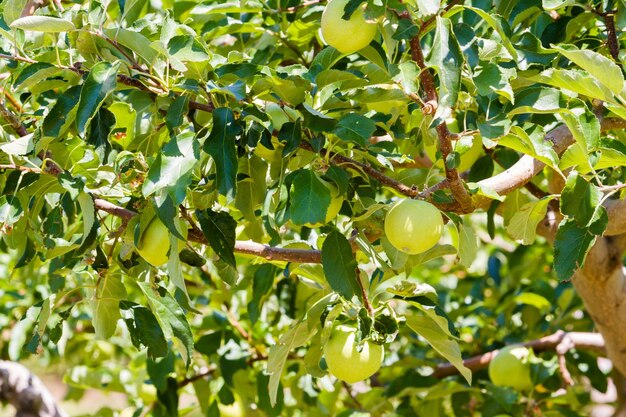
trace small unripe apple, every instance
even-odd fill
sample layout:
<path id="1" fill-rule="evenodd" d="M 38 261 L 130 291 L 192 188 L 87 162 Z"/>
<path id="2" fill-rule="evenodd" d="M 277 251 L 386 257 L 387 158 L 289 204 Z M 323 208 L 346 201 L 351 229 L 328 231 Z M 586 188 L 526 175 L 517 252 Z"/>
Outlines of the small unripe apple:
<path id="1" fill-rule="evenodd" d="M 434 246 L 440 239 L 443 229 L 443 221 L 441 213 L 436 207 L 429 203 L 424 201 L 411 199 L 404 199 L 394 205 L 387 214 L 384 221 L 384 226 L 385 234 L 390 243 L 397 249 L 408 254 L 416 254 L 424 252 Z"/>
<path id="2" fill-rule="evenodd" d="M 168 253 L 170 249 L 170 244 L 169 231 L 165 225 L 155 216 L 144 231 L 137 247 L 137 251 L 141 257 L 154 266 L 159 266 L 168 262 L 169 258 Z M 179 251 L 182 250 L 182 245 L 179 245 Z"/>
<path id="3" fill-rule="evenodd" d="M 500 350 L 496 357 L 491 360 L 488 370 L 489 376 L 494 385 L 509 387 L 519 391 L 528 390 L 532 389 L 534 385 L 531 379 L 530 360 L 531 352 L 528 348 L 520 346 L 509 346 Z"/>
<path id="4" fill-rule="evenodd" d="M 345 7 L 349 0 L 330 0 L 326 6 L 322 15 L 321 22 L 322 35 L 325 42 L 339 51 L 345 54 L 353 53 L 367 46 L 374 39 L 377 29 L 377 25 L 375 21 L 369 21 L 365 19 L 364 10 L 365 4 L 359 6 L 352 14 L 349 20 L 344 20 L 342 17 L 345 11 Z"/>
<path id="5" fill-rule="evenodd" d="M 339 379 L 348 383 L 354 383 L 366 379 L 378 371 L 382 364 L 384 357 L 384 347 L 369 341 L 364 342 L 360 351 L 356 343 L 356 328 L 348 325 L 339 325 L 333 329 L 329 339 L 323 349 L 326 362 L 329 372 Z"/>

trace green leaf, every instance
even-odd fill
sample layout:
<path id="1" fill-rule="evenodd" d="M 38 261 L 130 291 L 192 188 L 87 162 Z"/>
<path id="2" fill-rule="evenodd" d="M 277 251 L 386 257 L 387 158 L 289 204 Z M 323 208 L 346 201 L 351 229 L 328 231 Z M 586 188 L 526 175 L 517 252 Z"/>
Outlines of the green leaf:
<path id="1" fill-rule="evenodd" d="M 236 142 L 237 138 L 242 132 L 242 127 L 235 119 L 233 111 L 228 108 L 218 108 L 213 111 L 213 126 L 210 134 L 204 144 L 204 150 L 211 155 L 215 163 L 217 187 L 220 194 L 232 199 L 235 197 L 236 191 L 237 161 Z"/>
<path id="2" fill-rule="evenodd" d="M 302 138 L 302 131 L 300 119 L 299 119 L 294 122 L 290 122 L 284 123 L 279 132 L 278 137 L 279 141 L 285 144 L 285 147 L 283 148 L 282 155 L 286 156 L 298 148 L 301 142 Z"/>
<path id="3" fill-rule="evenodd" d="M 365 148 L 369 146 L 369 140 L 376 129 L 375 122 L 371 119 L 359 114 L 351 113 L 344 116 L 340 119 L 333 132 L 336 135 L 342 140 L 356 143 Z"/>
<path id="4" fill-rule="evenodd" d="M 365 80 L 352 73 L 335 69 L 322 70 L 316 77 L 315 80 L 318 88 L 321 89 L 328 85 L 335 85 L 341 89 L 358 88 L 356 87 L 368 85 L 369 83 Z"/>
<path id="5" fill-rule="evenodd" d="M 12 196 L 7 197 L 3 195 L 4 196 L 0 196 L 0 225 L 2 229 L 7 226 L 11 226 L 14 224 L 23 216 L 24 212 L 19 199 Z"/>
<path id="6" fill-rule="evenodd" d="M 8 155 L 16 155 L 14 156 L 26 155 L 34 149 L 33 138 L 33 134 L 28 134 L 28 135 L 20 137 L 5 143 L 0 144 L 0 151 Z"/>
<path id="7" fill-rule="evenodd" d="M 135 303 L 128 301 L 120 301 L 119 307 L 130 334 L 132 343 L 136 348 L 141 349 L 143 345 L 148 348 L 148 356 L 152 358 L 161 357 L 165 357 L 168 352 L 167 342 L 163 332 L 154 314 L 147 308 Z"/>
<path id="8" fill-rule="evenodd" d="M 569 112 L 563 112 L 562 115 L 564 121 L 572 133 L 576 141 L 586 153 L 597 147 L 600 141 L 600 123 L 598 119 L 592 111 L 588 110 L 586 106 L 583 102 L 579 102 L 580 106 L 578 108 L 574 108 Z"/>
<path id="9" fill-rule="evenodd" d="M 558 155 L 554 150 L 553 145 L 550 141 L 545 139 L 545 134 L 542 128 L 538 127 L 533 129 L 529 133 L 520 126 L 512 126 L 508 134 L 498 139 L 498 144 L 502 145 L 531 156 L 558 171 L 559 158 Z"/>
<path id="10" fill-rule="evenodd" d="M 280 381 L 287 359 L 289 352 L 296 348 L 304 345 L 316 331 L 316 329 L 310 330 L 307 325 L 307 321 L 300 321 L 281 337 L 277 344 L 270 347 L 269 355 L 267 365 L 267 372 L 270 376 L 268 386 L 271 405 L 275 406 L 277 401 L 277 397 Z"/>
<path id="11" fill-rule="evenodd" d="M 95 223 L 95 219 L 96 213 L 95 207 L 93 199 L 89 194 L 85 192 L 81 192 L 76 199 L 79 204 L 81 211 L 83 223 L 83 238 L 81 243 L 84 243 L 91 231 Z"/>
<path id="12" fill-rule="evenodd" d="M 411 298 L 424 297 L 431 300 L 433 303 L 437 302 L 437 292 L 431 285 L 424 283 L 420 283 L 406 279 L 398 282 L 393 286 L 388 288 L 387 292 L 403 298 Z"/>
<path id="13" fill-rule="evenodd" d="M 15 81 L 13 83 L 13 88 L 17 90 L 20 89 L 28 90 L 34 85 L 45 80 L 49 77 L 53 76 L 60 72 L 60 69 L 46 62 L 39 62 L 27 65 L 19 74 Z"/>
<path id="14" fill-rule="evenodd" d="M 177 97 L 172 103 L 169 108 L 167 112 L 166 123 L 167 128 L 171 131 L 178 127 L 182 125 L 184 117 L 188 110 L 189 97 L 182 95 Z"/>
<path id="15" fill-rule="evenodd" d="M 115 116 L 115 124 L 111 127 L 111 132 L 108 139 L 110 143 L 114 143 L 126 150 L 135 138 L 135 128 L 137 120 L 137 113 L 130 104 L 122 102 L 115 102 L 108 107 L 108 110 Z"/>
<path id="16" fill-rule="evenodd" d="M 34 16 L 27 16 L 16 19 L 10 25 L 11 28 L 20 29 L 27 31 L 45 32 L 49 33 L 68 32 L 76 29 L 73 23 L 70 21 L 56 17 L 48 16 L 32 15 Z"/>
<path id="17" fill-rule="evenodd" d="M 149 66 L 153 66 L 156 62 L 159 55 L 152 45 L 151 41 L 141 33 L 134 31 L 118 27 L 113 28 L 106 28 L 102 31 L 107 37 L 115 41 L 119 44 L 129 49 L 144 61 Z"/>
<path id="18" fill-rule="evenodd" d="M 161 287 L 153 289 L 150 283 L 142 282 L 138 282 L 138 285 L 146 297 L 151 310 L 155 315 L 167 340 L 171 340 L 173 336 L 179 339 L 184 346 L 186 355 L 185 362 L 189 365 L 189 360 L 193 351 L 194 342 L 192 333 L 184 311 L 176 300 L 169 294 L 165 288 Z"/>
<path id="19" fill-rule="evenodd" d="M 100 62 L 95 64 L 84 83 L 81 90 L 76 119 L 76 125 L 79 135 L 84 136 L 87 127 L 92 118 L 94 117 L 106 98 L 115 90 L 117 82 L 117 73 L 120 66 L 120 61 L 113 64 L 106 62 Z"/>
<path id="20" fill-rule="evenodd" d="M 527 113 L 550 114 L 561 111 L 566 108 L 566 104 L 559 90 L 547 87 L 533 87 L 522 89 L 520 93 L 515 95 L 515 107 L 507 114 L 510 116 Z"/>
<path id="21" fill-rule="evenodd" d="M 461 81 L 461 70 L 464 60 L 462 51 L 453 33 L 451 20 L 437 16 L 435 37 L 434 37 L 431 50 L 426 62 L 426 64 L 436 70 L 439 78 L 439 101 L 437 109 L 430 126 L 436 126 L 450 115 L 452 107 L 456 105 Z"/>
<path id="22" fill-rule="evenodd" d="M 81 92 L 81 86 L 73 86 L 60 95 L 52 108 L 44 118 L 42 126 L 42 136 L 44 137 L 57 138 L 63 135 L 74 121 L 76 114 L 75 107 L 79 101 Z"/>
<path id="23" fill-rule="evenodd" d="M 564 188 L 562 192 L 560 205 L 562 213 L 570 217 L 574 218 L 579 227 L 583 227 L 588 226 L 597 208 L 602 197 L 602 192 L 595 186 L 591 184 L 579 175 L 577 171 L 572 171 L 568 177 Z"/>
<path id="24" fill-rule="evenodd" d="M 490 96 L 495 93 L 506 96 L 510 102 L 513 98 L 513 91 L 508 79 L 514 78 L 516 74 L 515 69 L 504 68 L 496 64 L 485 64 L 478 74 L 472 79 L 477 88 L 479 94 L 483 96 Z"/>
<path id="25" fill-rule="evenodd" d="M 330 233 L 326 238 L 322 246 L 322 263 L 325 276 L 331 288 L 343 297 L 349 300 L 355 295 L 360 295 L 360 288 L 357 281 L 359 278 L 356 273 L 358 265 L 354 256 L 351 245 L 345 237 L 339 232 L 335 230 Z"/>
<path id="26" fill-rule="evenodd" d="M 458 224 L 459 241 L 458 248 L 458 255 L 460 263 L 467 268 L 469 268 L 477 256 L 478 250 L 478 239 L 471 225 L 463 223 Z"/>
<path id="27" fill-rule="evenodd" d="M 326 214 L 331 203 L 331 191 L 318 177 L 315 173 L 309 170 L 301 170 L 295 173 L 292 184 L 293 188 L 290 197 L 291 204 L 290 209 L 290 214 L 292 222 L 297 225 L 325 223 Z"/>
<path id="28" fill-rule="evenodd" d="M 398 21 L 397 29 L 393 35 L 392 38 L 396 40 L 401 40 L 405 39 L 408 40 L 414 37 L 419 34 L 419 28 L 413 23 L 411 19 L 403 18 Z"/>
<path id="29" fill-rule="evenodd" d="M 413 267 L 420 265 L 434 259 L 448 255 L 458 255 L 458 248 L 452 245 L 446 244 L 441 245 L 439 244 L 431 248 L 425 252 L 418 254 L 414 255 L 410 255 L 409 259 Z"/>
<path id="30" fill-rule="evenodd" d="M 592 78 L 597 80 L 609 89 L 612 93 L 616 95 L 620 94 L 624 86 L 624 78 L 620 67 L 612 60 L 594 51 L 588 50 L 582 50 L 570 45 L 556 46 L 552 49 L 557 51 L 590 74 Z"/>
<path id="31" fill-rule="evenodd" d="M 578 227 L 575 220 L 566 218 L 559 225 L 554 244 L 555 249 L 554 260 L 553 264 L 558 278 L 563 281 L 569 280 L 577 268 L 582 267 L 587 254 L 596 239 L 596 235 L 587 228 L 582 228 Z"/>
<path id="32" fill-rule="evenodd" d="M 165 188 L 173 200 L 175 205 L 182 203 L 186 196 L 187 188 L 191 182 L 192 171 L 196 163 L 200 157 L 200 148 L 194 133 L 189 131 L 185 131 L 170 139 L 163 147 L 150 167 L 147 177 L 142 189 L 143 197 L 147 197 Z"/>
<path id="33" fill-rule="evenodd" d="M 511 42 L 509 34 L 504 29 L 506 22 L 505 20 L 498 16 L 493 15 L 488 12 L 477 7 L 475 7 L 464 5 L 463 7 L 476 13 L 491 27 L 496 31 L 499 36 L 499 40 L 514 61 L 518 61 L 518 52 Z"/>
<path id="34" fill-rule="evenodd" d="M 437 325 L 433 319 L 429 316 L 405 315 L 407 325 L 414 331 L 425 339 L 433 348 L 456 368 L 470 385 L 472 381 L 472 371 L 464 365 L 459 345 L 452 337 L 452 335 L 444 331 L 441 326 Z"/>
<path id="35" fill-rule="evenodd" d="M 21 17 L 21 15 L 25 7 L 29 0 L 8 0 L 4 2 L 2 16 L 5 23 L 10 25 L 11 23 Z"/>
<path id="36" fill-rule="evenodd" d="M 236 262 L 234 254 L 234 250 L 236 235 L 237 222 L 233 219 L 229 213 L 225 212 L 215 212 L 208 209 L 204 211 L 197 210 L 196 215 L 203 233 L 209 243 L 218 256 L 225 262 L 231 266 L 236 268 Z"/>
<path id="37" fill-rule="evenodd" d="M 550 85 L 557 88 L 569 90 L 589 98 L 594 98 L 614 103 L 616 102 L 614 94 L 611 90 L 596 79 L 585 72 L 577 69 L 559 69 L 551 68 L 533 76 L 528 76 L 528 79 Z"/>
<path id="38" fill-rule="evenodd" d="M 96 337 L 103 339 L 109 339 L 116 331 L 117 321 L 120 317 L 119 302 L 126 297 L 126 291 L 121 279 L 121 275 L 113 273 L 106 273 L 100 277 L 96 288 L 95 293 L 91 302 L 93 318 L 92 322 L 96 333 Z"/>
<path id="39" fill-rule="evenodd" d="M 255 84 L 254 89 L 270 89 L 284 101 L 293 106 L 297 106 L 305 101 L 306 91 L 310 89 L 310 86 L 308 82 L 300 77 L 295 76 L 291 76 L 287 78 L 281 78 L 277 76 L 269 76 Z"/>
<path id="40" fill-rule="evenodd" d="M 171 57 L 183 62 L 203 62 L 209 60 L 210 58 L 201 42 L 193 36 L 189 35 L 180 35 L 172 38 L 168 45 L 168 51 Z"/>
<path id="41" fill-rule="evenodd" d="M 263 202 L 266 196 L 267 188 L 266 176 L 268 168 L 268 164 L 256 155 L 251 155 L 253 156 L 240 158 L 238 171 L 240 176 L 245 178 L 238 180 L 238 189 L 235 201 L 235 205 L 242 213 L 247 221 L 253 222 L 258 219 L 256 211 Z"/>
<path id="42" fill-rule="evenodd" d="M 115 121 L 114 115 L 105 107 L 102 107 L 97 110 L 95 115 L 90 121 L 90 128 L 87 135 L 86 142 L 95 148 L 95 152 L 101 161 L 106 160 L 111 150 L 111 145 L 108 139 Z"/>
<path id="43" fill-rule="evenodd" d="M 506 230 L 511 237 L 524 245 L 530 245 L 535 242 L 536 234 L 536 230 L 539 223 L 544 219 L 549 203 L 552 201 L 553 197 L 547 197 L 537 201 L 528 203 L 521 207 L 519 211 L 516 212 L 510 220 Z"/>
<path id="44" fill-rule="evenodd" d="M 248 312 L 252 324 L 255 324 L 259 317 L 262 303 L 266 296 L 270 293 L 274 286 L 274 280 L 277 274 L 277 268 L 273 265 L 269 264 L 265 264 L 260 266 L 258 270 L 253 275 L 252 299 L 248 304 Z"/>
<path id="45" fill-rule="evenodd" d="M 538 294 L 527 292 L 515 296 L 514 300 L 516 303 L 521 304 L 530 305 L 536 308 L 544 314 L 550 311 L 550 308 L 552 304 L 549 300 L 542 296 Z"/>

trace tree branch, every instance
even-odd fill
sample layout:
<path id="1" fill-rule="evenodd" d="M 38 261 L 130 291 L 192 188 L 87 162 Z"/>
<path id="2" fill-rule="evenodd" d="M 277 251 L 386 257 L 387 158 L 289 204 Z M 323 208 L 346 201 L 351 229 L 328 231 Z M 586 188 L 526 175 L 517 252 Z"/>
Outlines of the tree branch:
<path id="1" fill-rule="evenodd" d="M 453 152 L 449 129 L 446 122 L 442 121 L 436 128 L 438 136 L 439 149 L 443 158 L 447 183 L 451 191 L 454 198 L 459 204 L 461 213 L 468 213 L 473 211 L 472 200 L 460 177 L 456 168 L 450 168 L 446 162 L 449 155 Z M 433 76 L 429 69 L 425 64 L 424 58 L 418 34 L 410 40 L 411 56 L 421 70 L 419 74 L 422 88 L 427 98 L 427 104 L 436 107 L 438 102 L 437 92 Z"/>
<path id="2" fill-rule="evenodd" d="M 321 251 L 317 250 L 297 249 L 280 248 L 254 242 L 250 241 L 236 241 L 234 250 L 238 253 L 260 257 L 267 260 L 282 261 L 302 263 L 321 263 Z M 93 203 L 97 209 L 121 218 L 127 222 L 138 213 L 131 210 L 120 207 L 100 198 L 95 198 Z M 189 240 L 206 245 L 209 243 L 201 232 L 195 229 L 191 229 L 188 236 Z"/>
<path id="3" fill-rule="evenodd" d="M 12 362 L 0 360 L 0 401 L 5 401 L 12 405 L 17 411 L 16 416 L 29 417 L 67 417 L 67 414 L 62 411 L 53 397 L 38 377 L 30 372 L 27 368 L 19 364 Z"/>
<path id="4" fill-rule="evenodd" d="M 626 276 L 622 262 L 622 255 L 626 246 L 626 234 L 614 237 L 599 237 L 589 252 L 582 267 L 576 270 L 572 278 L 572 282 L 597 328 L 604 338 L 608 357 L 619 372 L 626 376 L 626 351 L 624 347 L 624 334 L 626 334 L 626 321 L 622 319 L 626 314 Z"/>
<path id="5" fill-rule="evenodd" d="M 528 155 L 523 155 L 516 164 L 501 173 L 494 176 L 478 182 L 479 186 L 494 192 L 500 195 L 505 195 L 518 188 L 522 187 L 527 183 L 545 167 L 545 164 L 535 159 Z M 563 125 L 556 128 L 546 135 L 546 140 L 552 141 L 554 150 L 560 155 L 571 145 L 574 143 L 574 139 L 567 126 Z M 615 129 L 626 129 L 626 120 L 615 118 L 601 120 L 601 129 L 603 132 Z M 491 199 L 477 195 L 473 197 L 475 208 L 487 208 L 491 203 Z"/>
<path id="6" fill-rule="evenodd" d="M 19 118 L 15 115 L 5 106 L 3 102 L 0 102 L 0 114 L 13 129 L 18 135 L 22 137 L 28 135 L 28 132 L 26 128 L 21 122 Z"/>
<path id="7" fill-rule="evenodd" d="M 553 334 L 542 338 L 522 343 L 517 345 L 531 348 L 536 351 L 556 350 L 560 346 L 568 346 L 571 348 L 579 348 L 604 353 L 604 341 L 601 334 L 596 333 L 574 332 L 564 332 L 559 330 Z M 471 370 L 475 371 L 487 368 L 492 359 L 501 351 L 499 349 L 469 358 L 463 361 L 464 365 Z M 449 376 L 459 374 L 458 370 L 452 364 L 445 364 L 437 367 L 431 376 L 438 378 L 443 378 Z"/>
<path id="8" fill-rule="evenodd" d="M 330 163 L 336 166 L 347 167 L 367 174 L 368 176 L 377 180 L 382 184 L 386 186 L 394 189 L 405 196 L 413 198 L 419 196 L 419 191 L 414 187 L 410 187 L 396 180 L 385 175 L 368 164 L 360 162 L 332 151 L 321 149 L 318 153 L 323 157 L 328 157 Z M 303 141 L 299 146 L 303 149 L 316 152 L 308 142 Z"/>
<path id="9" fill-rule="evenodd" d="M 603 17 L 607 31 L 607 41 L 608 47 L 612 57 L 615 61 L 619 62 L 619 43 L 616 31 L 615 23 L 614 19 L 615 15 L 611 12 L 603 14 Z"/>

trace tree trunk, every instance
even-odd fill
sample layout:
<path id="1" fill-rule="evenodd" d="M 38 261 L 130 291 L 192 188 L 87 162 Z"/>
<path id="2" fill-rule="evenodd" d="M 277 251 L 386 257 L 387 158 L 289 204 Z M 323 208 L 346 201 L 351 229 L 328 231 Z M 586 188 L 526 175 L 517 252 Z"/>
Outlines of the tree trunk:
<path id="1" fill-rule="evenodd" d="M 21 365 L 16 363 L 5 361 L 0 361 L 0 402 L 9 402 L 16 410 L 16 417 L 68 417 L 57 405 L 53 397 L 38 377 L 32 374 L 28 369 Z"/>
<path id="2" fill-rule="evenodd" d="M 626 375 L 626 277 L 622 261 L 622 257 L 626 244 L 626 239 L 624 235 L 599 238 L 590 251 L 585 261 L 583 268 L 577 270 L 572 279 L 573 283 L 594 323 L 604 339 L 608 358 L 612 361 L 613 365 L 622 375 Z"/>

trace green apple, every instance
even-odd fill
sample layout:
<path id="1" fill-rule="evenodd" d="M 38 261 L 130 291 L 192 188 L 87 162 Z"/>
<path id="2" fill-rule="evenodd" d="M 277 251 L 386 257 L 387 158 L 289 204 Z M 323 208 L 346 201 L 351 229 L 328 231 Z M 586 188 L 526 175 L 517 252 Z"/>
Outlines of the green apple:
<path id="1" fill-rule="evenodd" d="M 169 231 L 165 225 L 155 216 L 148 225 L 144 231 L 137 247 L 137 250 L 140 256 L 153 266 L 159 266 L 168 262 L 169 258 L 168 254 L 170 249 L 170 244 Z M 179 245 L 179 252 L 184 246 Z"/>
<path id="2" fill-rule="evenodd" d="M 343 20 L 344 9 L 349 0 L 330 0 L 322 13 L 321 24 L 322 35 L 325 42 L 339 51 L 345 54 L 353 53 L 367 46 L 375 37 L 377 30 L 377 25 L 375 21 L 370 21 L 365 19 L 364 10 L 365 4 L 361 5 L 354 11 L 349 20 Z"/>
<path id="3" fill-rule="evenodd" d="M 434 246 L 440 239 L 443 229 L 443 220 L 440 211 L 430 203 L 419 200 L 409 199 L 403 199 L 392 207 L 387 214 L 384 221 L 384 228 L 385 234 L 390 243 L 397 249 L 408 254 L 416 254 L 424 252 Z"/>
<path id="4" fill-rule="evenodd" d="M 535 387 L 531 379 L 530 368 L 530 360 L 531 352 L 528 348 L 520 346 L 511 346 L 501 349 L 499 352 L 491 361 L 488 369 L 489 377 L 494 385 L 509 387 L 519 391 L 529 390 Z"/>
<path id="5" fill-rule="evenodd" d="M 339 325 L 334 328 L 328 340 L 323 349 L 325 359 L 330 373 L 339 379 L 348 383 L 354 383 L 366 379 L 378 371 L 382 364 L 384 357 L 384 347 L 369 341 L 364 341 L 360 350 L 356 343 L 356 328 L 348 325 Z"/>

